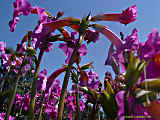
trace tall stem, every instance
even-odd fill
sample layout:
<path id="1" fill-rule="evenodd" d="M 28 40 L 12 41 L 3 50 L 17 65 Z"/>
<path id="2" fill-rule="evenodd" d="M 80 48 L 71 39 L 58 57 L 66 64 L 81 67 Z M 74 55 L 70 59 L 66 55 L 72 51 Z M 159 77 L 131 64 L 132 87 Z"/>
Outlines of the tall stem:
<path id="1" fill-rule="evenodd" d="M 10 66 L 7 72 L 6 72 L 3 78 L 1 78 L 1 82 L 2 81 L 0 85 L 0 92 L 4 91 L 3 90 L 3 87 L 6 80 L 8 76 L 10 70 Z"/>
<path id="2" fill-rule="evenodd" d="M 89 120 L 95 120 L 96 115 L 97 111 L 96 108 L 96 104 L 93 104 L 93 106 Z"/>
<path id="3" fill-rule="evenodd" d="M 129 93 L 128 89 L 127 89 L 124 94 L 124 110 L 125 120 L 127 120 L 127 116 L 129 115 L 128 110 L 128 91 Z"/>
<path id="4" fill-rule="evenodd" d="M 15 81 L 15 85 L 13 89 L 13 91 L 10 97 L 9 102 L 8 108 L 5 118 L 5 120 L 8 120 L 10 114 L 14 101 L 15 98 L 18 85 L 18 82 L 21 77 L 22 69 L 26 56 L 25 54 L 21 65 L 19 69 L 18 68 L 18 73 L 17 77 Z"/>
<path id="5" fill-rule="evenodd" d="M 41 120 L 43 108 L 44 100 L 44 98 L 42 98 L 42 102 L 40 108 L 40 110 L 38 116 L 38 120 Z"/>
<path id="6" fill-rule="evenodd" d="M 80 111 L 79 98 L 78 85 L 78 83 L 75 84 L 76 96 L 76 120 L 80 120 L 80 113 L 79 115 Z"/>
<path id="7" fill-rule="evenodd" d="M 39 74 L 40 65 L 42 58 L 42 57 L 44 53 L 44 49 L 41 49 L 39 54 L 37 64 L 36 62 L 36 67 L 34 75 L 34 77 L 31 90 L 31 100 L 29 109 L 28 113 L 29 111 L 28 115 L 28 119 L 30 120 L 34 120 L 34 113 L 35 99 L 36 92 L 37 80 L 38 72 Z"/>
<path id="8" fill-rule="evenodd" d="M 15 87 L 14 85 L 13 91 L 9 100 L 10 100 L 9 103 L 8 109 L 5 117 L 5 120 L 8 120 L 8 118 L 10 114 L 13 104 L 16 94 L 18 83 L 19 80 L 21 76 L 21 72 L 19 72 L 15 82 Z"/>
<path id="9" fill-rule="evenodd" d="M 69 61 L 68 68 L 67 68 L 63 83 L 62 88 L 62 89 L 59 102 L 58 107 L 58 115 L 57 120 L 62 120 L 63 113 L 64 107 L 64 102 L 67 90 L 68 83 L 71 69 L 73 64 L 73 61 L 75 57 L 76 56 L 80 45 L 78 44 L 80 43 L 77 43 L 75 48 L 73 52 Z"/>

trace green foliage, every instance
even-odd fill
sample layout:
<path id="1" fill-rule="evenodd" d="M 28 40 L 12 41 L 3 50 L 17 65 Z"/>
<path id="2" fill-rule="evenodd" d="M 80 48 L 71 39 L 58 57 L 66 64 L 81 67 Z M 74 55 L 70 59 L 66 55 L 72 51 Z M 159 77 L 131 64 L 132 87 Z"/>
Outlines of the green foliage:
<path id="1" fill-rule="evenodd" d="M 135 57 L 133 53 L 130 53 L 129 62 L 127 68 L 127 70 L 125 76 L 127 87 L 130 88 L 134 86 L 138 81 L 142 72 L 143 72 L 144 68 L 148 63 L 143 60 L 139 60 L 141 59 L 137 57 Z"/>

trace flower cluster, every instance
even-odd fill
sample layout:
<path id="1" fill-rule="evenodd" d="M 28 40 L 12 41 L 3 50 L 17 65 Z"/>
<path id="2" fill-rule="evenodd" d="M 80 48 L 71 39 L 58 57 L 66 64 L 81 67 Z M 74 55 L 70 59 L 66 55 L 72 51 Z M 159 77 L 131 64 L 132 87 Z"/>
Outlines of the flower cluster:
<path id="1" fill-rule="evenodd" d="M 26 112 L 28 110 L 30 101 L 30 95 L 31 94 L 27 93 L 23 96 L 20 95 L 22 94 L 16 94 L 15 103 L 17 106 L 18 104 L 18 108 L 21 109 L 25 110 Z"/>

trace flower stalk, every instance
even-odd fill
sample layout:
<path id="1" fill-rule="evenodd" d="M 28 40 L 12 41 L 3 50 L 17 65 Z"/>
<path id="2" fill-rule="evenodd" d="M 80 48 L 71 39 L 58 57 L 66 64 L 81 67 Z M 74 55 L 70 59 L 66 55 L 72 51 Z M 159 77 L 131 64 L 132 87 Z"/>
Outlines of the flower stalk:
<path id="1" fill-rule="evenodd" d="M 41 99 L 43 99 L 41 104 L 40 109 L 38 116 L 38 120 L 41 120 L 43 110 L 44 98 Z"/>
<path id="2" fill-rule="evenodd" d="M 128 93 L 129 93 L 128 89 L 127 89 L 124 94 L 124 116 L 129 116 L 127 115 L 129 115 L 128 110 L 129 112 L 128 105 Z M 127 120 L 127 118 L 125 117 L 125 120 Z"/>
<path id="3" fill-rule="evenodd" d="M 79 98 L 78 84 L 78 83 L 75 84 L 76 98 L 76 120 L 80 120 L 80 113 L 79 115 L 80 111 Z"/>
<path id="4" fill-rule="evenodd" d="M 36 91 L 37 81 L 37 77 L 40 69 L 40 65 L 42 58 L 42 57 L 44 53 L 44 49 L 41 49 L 40 51 L 36 65 L 35 74 L 34 72 L 34 77 L 31 90 L 31 100 L 29 109 L 28 114 L 28 119 L 33 120 L 34 120 L 34 113 L 35 99 Z"/>
<path id="5" fill-rule="evenodd" d="M 80 46 L 80 43 L 81 39 L 80 38 L 82 37 L 79 37 L 79 43 L 78 41 L 73 52 L 69 61 L 69 62 L 66 72 L 63 83 L 62 88 L 62 89 L 59 102 L 58 107 L 58 115 L 57 120 L 62 120 L 63 113 L 64 107 L 64 103 L 67 90 L 67 88 L 69 80 L 71 69 L 72 69 L 73 61 L 77 54 L 78 50 Z"/>
<path id="6" fill-rule="evenodd" d="M 8 108 L 5 118 L 5 120 L 8 120 L 9 118 L 10 113 L 13 105 L 16 94 L 17 89 L 18 85 L 18 82 L 21 77 L 23 64 L 24 64 L 26 55 L 25 55 L 21 65 L 18 71 L 18 73 L 17 77 L 15 81 L 15 85 L 13 89 L 13 92 L 10 97 L 9 102 Z"/>

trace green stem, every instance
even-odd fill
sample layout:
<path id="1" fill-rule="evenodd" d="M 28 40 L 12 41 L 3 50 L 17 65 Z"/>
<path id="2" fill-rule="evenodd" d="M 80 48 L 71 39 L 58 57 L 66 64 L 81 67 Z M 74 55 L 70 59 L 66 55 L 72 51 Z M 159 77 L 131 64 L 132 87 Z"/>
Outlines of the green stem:
<path id="1" fill-rule="evenodd" d="M 6 80 L 8 76 L 10 69 L 5 73 L 5 74 L 3 78 L 1 78 L 2 81 L 0 85 L 0 91 L 2 92 L 3 91 L 3 87 Z"/>
<path id="2" fill-rule="evenodd" d="M 58 107 L 58 115 L 57 120 L 62 120 L 63 113 L 64 107 L 64 102 L 67 90 L 68 83 L 71 69 L 72 69 L 73 61 L 73 60 L 77 54 L 79 47 L 80 47 L 79 42 L 78 42 L 73 52 L 69 61 L 69 62 L 66 72 L 63 83 L 62 88 L 62 89 L 59 102 Z"/>
<path id="3" fill-rule="evenodd" d="M 25 59 L 26 55 L 25 54 L 21 65 L 19 69 L 18 68 L 18 73 L 17 77 L 15 81 L 15 85 L 13 89 L 12 93 L 9 100 L 8 108 L 5 118 L 5 120 L 8 120 L 10 114 L 14 101 L 15 98 L 18 85 L 18 82 L 21 77 L 22 69 Z"/>
<path id="4" fill-rule="evenodd" d="M 20 71 L 15 82 L 15 85 L 11 95 L 8 108 L 5 118 L 5 120 L 8 120 L 8 118 L 10 114 L 13 104 L 15 98 L 18 85 L 18 82 L 21 76 L 21 72 Z"/>
<path id="5" fill-rule="evenodd" d="M 128 89 L 127 89 L 124 94 L 124 110 L 125 120 L 127 120 L 127 117 L 125 117 L 129 115 L 128 104 L 128 98 L 127 100 L 128 96 L 128 91 L 129 93 Z"/>
<path id="6" fill-rule="evenodd" d="M 29 109 L 28 114 L 28 119 L 30 120 L 34 120 L 34 113 L 35 99 L 36 91 L 37 81 L 37 77 L 40 69 L 40 65 L 42 58 L 42 57 L 44 53 L 44 49 L 41 49 L 40 51 L 36 65 L 35 74 L 34 72 L 34 77 L 31 90 L 31 100 Z"/>
<path id="7" fill-rule="evenodd" d="M 43 99 L 40 107 L 40 111 L 38 115 L 38 120 L 41 120 L 43 108 L 44 100 L 45 99 L 41 98 Z"/>
<path id="8" fill-rule="evenodd" d="M 78 83 L 75 84 L 76 96 L 76 120 L 80 120 L 80 113 L 79 115 L 80 111 L 79 98 L 78 85 Z"/>
<path id="9" fill-rule="evenodd" d="M 97 114 L 96 108 L 96 104 L 94 104 L 92 109 L 91 114 L 89 120 L 95 120 L 96 112 Z"/>
<path id="10" fill-rule="evenodd" d="M 22 106 L 20 109 L 19 115 L 23 114 L 22 113 Z"/>

